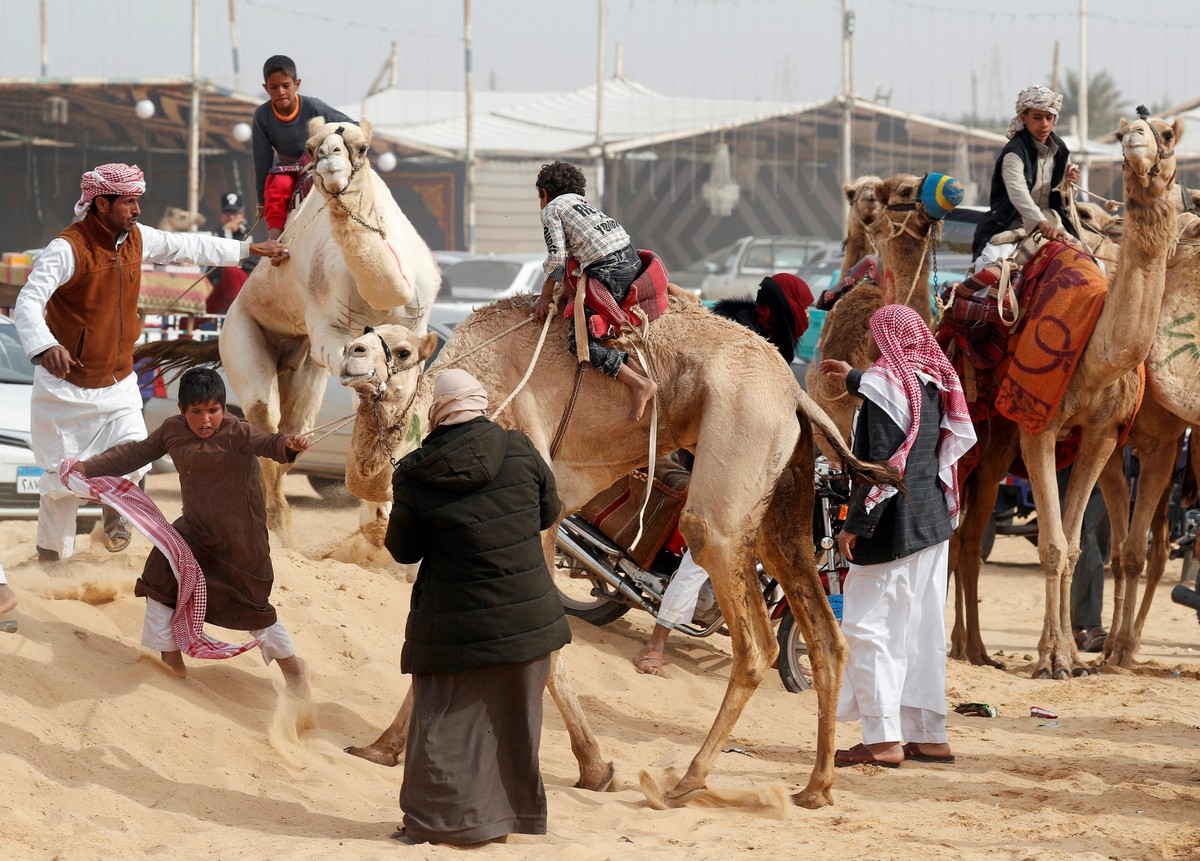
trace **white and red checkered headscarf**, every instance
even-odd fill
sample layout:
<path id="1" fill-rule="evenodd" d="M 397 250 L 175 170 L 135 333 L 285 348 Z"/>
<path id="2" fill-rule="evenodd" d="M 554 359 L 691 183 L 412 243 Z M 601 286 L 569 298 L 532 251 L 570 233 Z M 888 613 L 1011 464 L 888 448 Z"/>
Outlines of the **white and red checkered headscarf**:
<path id="1" fill-rule="evenodd" d="M 87 211 L 96 197 L 106 195 L 141 195 L 147 190 L 143 172 L 138 166 L 119 163 L 111 163 L 98 166 L 94 169 L 83 174 L 81 180 L 81 199 L 75 204 L 74 211 L 76 216 L 83 216 Z"/>
<path id="2" fill-rule="evenodd" d="M 975 444 L 976 439 L 960 380 L 918 312 L 903 305 L 886 305 L 871 316 L 869 325 L 882 357 L 863 374 L 859 385 L 860 393 L 882 408 L 893 421 L 907 433 L 904 441 L 888 461 L 902 476 L 921 421 L 922 385 L 930 381 L 939 389 L 942 412 L 937 450 L 939 478 L 942 482 L 952 522 L 957 525 L 959 509 L 959 491 L 956 462 Z M 897 491 L 895 487 L 875 486 L 868 494 L 865 505 L 868 510 Z"/>

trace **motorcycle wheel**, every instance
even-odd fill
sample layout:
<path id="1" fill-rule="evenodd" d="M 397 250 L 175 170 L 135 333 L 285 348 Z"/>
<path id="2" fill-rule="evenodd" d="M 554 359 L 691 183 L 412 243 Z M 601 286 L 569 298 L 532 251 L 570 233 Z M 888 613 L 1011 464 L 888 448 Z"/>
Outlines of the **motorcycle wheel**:
<path id="1" fill-rule="evenodd" d="M 606 625 L 625 615 L 631 608 L 627 605 L 615 600 L 616 593 L 606 584 L 598 583 L 568 555 L 556 548 L 555 557 L 554 582 L 566 613 L 597 626 Z"/>
<path id="2" fill-rule="evenodd" d="M 785 689 L 793 693 L 799 693 L 810 689 L 812 674 L 811 666 L 807 653 L 807 648 L 799 627 L 796 623 L 789 607 L 785 609 L 781 617 L 777 635 L 779 650 L 777 665 L 778 671 Z"/>

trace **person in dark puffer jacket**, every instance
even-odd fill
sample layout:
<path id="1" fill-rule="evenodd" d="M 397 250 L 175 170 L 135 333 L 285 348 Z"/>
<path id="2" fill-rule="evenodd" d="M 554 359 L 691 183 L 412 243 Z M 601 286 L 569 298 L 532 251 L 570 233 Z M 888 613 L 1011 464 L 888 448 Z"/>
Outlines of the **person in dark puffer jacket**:
<path id="1" fill-rule="evenodd" d="M 547 807 L 539 763 L 543 692 L 551 669 L 551 655 L 572 639 L 563 608 L 543 555 L 540 532 L 557 522 L 561 506 L 550 469 L 523 432 L 503 429 L 483 416 L 488 404 L 485 390 L 469 372 L 451 368 L 438 377 L 429 416 L 431 430 L 422 447 L 399 462 L 393 481 L 394 503 L 384 544 L 399 563 L 422 561 L 413 590 L 401 660 L 401 672 L 413 674 L 413 706 L 399 803 L 404 813 L 404 842 L 476 844 L 512 833 L 546 834 Z"/>

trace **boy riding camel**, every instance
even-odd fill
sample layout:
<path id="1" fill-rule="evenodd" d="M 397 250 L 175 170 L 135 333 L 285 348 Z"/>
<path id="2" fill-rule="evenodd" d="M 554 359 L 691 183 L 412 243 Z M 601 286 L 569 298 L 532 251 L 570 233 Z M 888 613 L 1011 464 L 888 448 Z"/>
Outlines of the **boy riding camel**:
<path id="1" fill-rule="evenodd" d="M 587 202 L 583 197 L 586 181 L 582 171 L 572 164 L 557 161 L 542 167 L 536 181 L 548 254 L 543 269 L 546 279 L 534 313 L 536 322 L 541 326 L 549 312 L 554 284 L 564 281 L 568 256 L 575 259 L 584 275 L 604 285 L 618 305 L 624 300 L 643 266 L 627 234 L 620 224 Z M 657 383 L 628 367 L 626 353 L 604 344 L 588 333 L 588 353 L 591 366 L 614 378 L 629 389 L 631 404 L 629 419 L 637 422 L 657 390 Z M 567 346 L 575 354 L 577 346 L 574 328 L 568 327 Z"/>

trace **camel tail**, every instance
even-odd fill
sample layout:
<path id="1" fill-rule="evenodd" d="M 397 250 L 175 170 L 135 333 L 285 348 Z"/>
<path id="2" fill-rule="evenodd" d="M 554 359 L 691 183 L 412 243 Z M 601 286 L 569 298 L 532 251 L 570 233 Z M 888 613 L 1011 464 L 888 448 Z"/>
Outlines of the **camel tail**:
<path id="1" fill-rule="evenodd" d="M 853 455 L 835 424 L 828 416 L 806 393 L 802 392 L 802 399 L 797 408 L 797 418 L 810 420 L 816 432 L 823 436 L 834 450 L 841 464 L 843 473 L 853 481 L 874 485 L 894 486 L 903 491 L 904 487 L 902 478 L 894 468 L 885 464 L 878 464 L 860 460 Z"/>
<path id="2" fill-rule="evenodd" d="M 216 366 L 221 364 L 218 339 L 199 341 L 184 339 L 151 342 L 134 347 L 134 361 L 146 360 L 162 373 L 199 366 Z"/>

